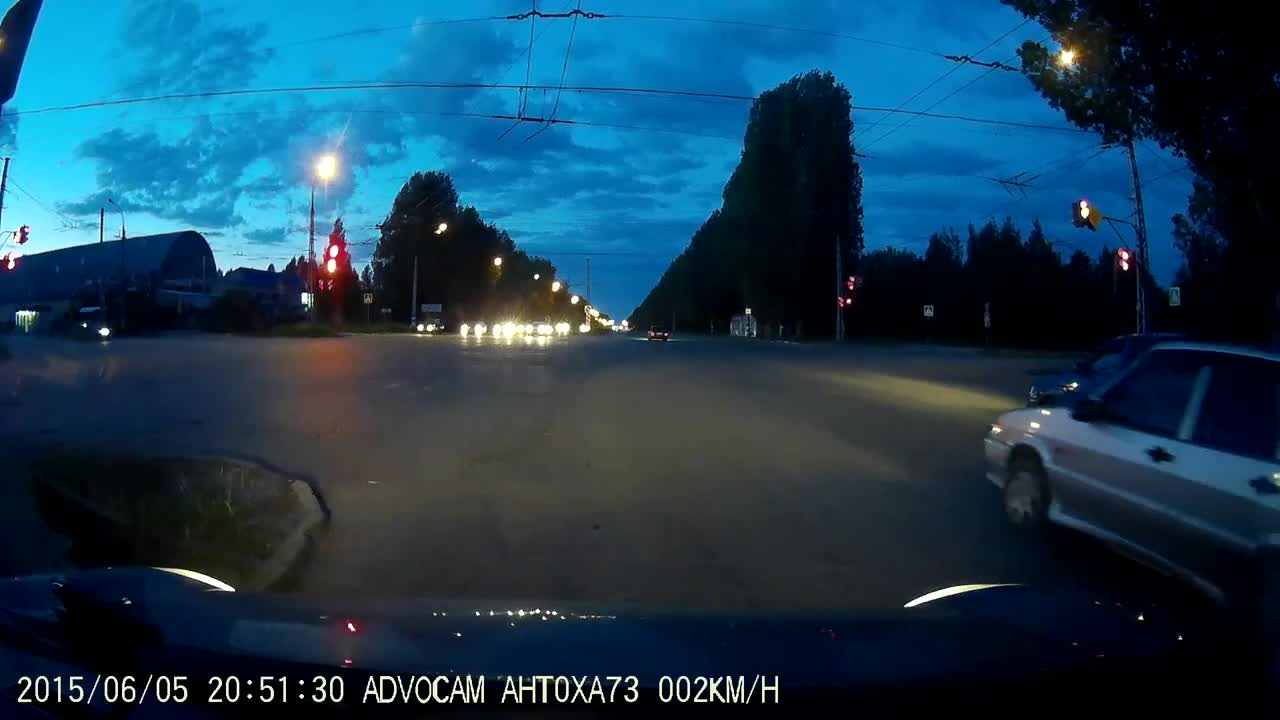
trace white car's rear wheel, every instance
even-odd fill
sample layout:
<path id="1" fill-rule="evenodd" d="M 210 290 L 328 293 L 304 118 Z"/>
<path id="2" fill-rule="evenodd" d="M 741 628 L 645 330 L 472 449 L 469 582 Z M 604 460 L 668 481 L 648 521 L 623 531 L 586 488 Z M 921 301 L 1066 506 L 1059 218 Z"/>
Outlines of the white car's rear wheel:
<path id="1" fill-rule="evenodd" d="M 1010 523 L 1016 527 L 1030 530 L 1041 528 L 1045 523 L 1050 500 L 1048 487 L 1043 470 L 1037 461 L 1019 458 L 1011 462 L 1003 492 L 1003 504 L 1005 513 Z"/>

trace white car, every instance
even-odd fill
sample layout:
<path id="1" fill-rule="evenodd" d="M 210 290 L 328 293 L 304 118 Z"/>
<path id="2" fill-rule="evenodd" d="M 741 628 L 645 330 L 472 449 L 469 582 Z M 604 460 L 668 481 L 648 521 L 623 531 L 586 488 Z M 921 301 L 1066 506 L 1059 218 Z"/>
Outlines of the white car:
<path id="1" fill-rule="evenodd" d="M 1227 346 L 1180 342 L 1155 345 L 1130 367 L 1070 407 L 1021 409 L 1005 413 L 992 425 L 984 443 L 988 479 L 1002 490 L 1005 515 L 1016 527 L 1035 528 L 1050 522 L 1087 533 L 1150 565 L 1189 581 L 1221 601 L 1238 580 L 1252 582 L 1260 578 L 1260 558 L 1280 545 L 1280 355 Z"/>

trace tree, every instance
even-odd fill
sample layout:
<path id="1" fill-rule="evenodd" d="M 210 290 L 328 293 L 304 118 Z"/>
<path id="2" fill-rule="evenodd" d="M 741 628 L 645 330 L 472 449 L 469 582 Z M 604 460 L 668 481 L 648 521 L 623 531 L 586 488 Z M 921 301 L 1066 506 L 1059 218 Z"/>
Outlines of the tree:
<path id="1" fill-rule="evenodd" d="M 722 205 L 692 237 L 689 244 L 630 318 L 637 327 L 653 323 L 670 324 L 673 314 L 682 329 L 728 328 L 729 318 L 749 305 L 763 327 L 783 326 L 808 335 L 830 334 L 834 328 L 836 255 L 842 256 L 844 269 L 852 273 L 863 245 L 860 172 L 852 148 L 851 94 L 829 73 L 809 72 L 761 94 L 753 103 L 744 137 L 742 157 L 725 186 Z"/>
<path id="2" fill-rule="evenodd" d="M 266 270 L 273 273 L 276 272 L 275 267 L 273 263 L 269 263 L 269 264 Z"/>
<path id="3" fill-rule="evenodd" d="M 1040 92 L 1073 123 L 1099 132 L 1107 142 L 1127 142 L 1150 138 L 1185 159 L 1204 186 L 1198 192 L 1214 209 L 1204 220 L 1223 241 L 1222 273 L 1229 278 L 1228 311 L 1219 319 L 1217 332 L 1237 339 L 1262 339 L 1274 333 L 1276 301 L 1277 219 L 1271 202 L 1280 186 L 1274 167 L 1280 156 L 1280 134 L 1273 123 L 1280 105 L 1280 54 L 1275 52 L 1270 25 L 1234 8 L 1215 12 L 1190 3 L 1117 3 L 1100 0 L 1005 0 L 1076 52 L 1077 65 L 1069 70 L 1057 66 L 1048 48 L 1028 42 L 1020 50 L 1024 72 Z"/>

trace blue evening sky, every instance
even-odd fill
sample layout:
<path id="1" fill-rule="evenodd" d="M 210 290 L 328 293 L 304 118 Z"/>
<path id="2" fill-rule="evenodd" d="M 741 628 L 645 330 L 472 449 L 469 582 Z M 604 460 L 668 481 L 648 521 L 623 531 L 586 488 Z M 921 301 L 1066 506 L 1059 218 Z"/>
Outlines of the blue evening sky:
<path id="1" fill-rule="evenodd" d="M 445 170 L 452 175 L 462 200 L 511 233 L 521 248 L 550 257 L 576 288 L 585 284 L 585 253 L 590 253 L 594 302 L 615 316 L 629 314 L 713 208 L 741 150 L 749 101 L 564 92 L 555 117 L 615 127 L 553 127 L 529 139 L 538 126 L 497 120 L 458 114 L 516 114 L 522 102 L 519 89 L 402 89 L 239 95 L 42 112 L 33 111 L 95 101 L 194 92 L 399 81 L 494 84 L 531 85 L 565 85 L 655 88 L 753 95 L 809 69 L 830 70 L 850 89 L 855 105 L 895 108 L 932 83 L 906 109 L 1068 127 L 1019 74 L 951 63 L 935 54 L 971 54 L 1020 25 L 1024 18 L 993 0 L 739 0 L 582 0 L 581 10 L 617 15 L 661 15 L 732 20 L 819 31 L 808 32 L 653 18 L 544 19 L 534 22 L 532 62 L 527 61 L 531 21 L 461 20 L 528 11 L 528 0 L 427 2 L 114 0 L 86 3 L 51 0 L 41 13 L 16 96 L 0 121 L 0 143 L 13 161 L 2 223 L 33 226 L 29 253 L 98 240 L 97 209 L 111 196 L 124 206 L 129 235 L 195 228 L 208 237 L 220 268 L 265 267 L 305 252 L 310 168 L 316 156 L 328 150 L 339 155 L 340 177 L 318 193 L 317 233 L 323 236 L 339 213 L 345 220 L 358 267 L 367 262 L 377 230 L 402 182 L 414 171 Z M 1095 234 L 1069 227 L 1069 203 L 1084 196 L 1115 217 L 1129 215 L 1127 162 L 1122 150 L 1103 151 L 1091 134 L 854 111 L 855 143 L 863 154 L 866 246 L 896 245 L 921 252 L 931 230 L 1011 215 L 1025 230 L 1037 216 L 1064 250 L 1119 244 L 1108 229 Z M 1190 185 L 1184 164 L 1148 143 L 1140 147 L 1154 270 L 1167 283 L 1179 261 L 1169 238 L 1170 215 L 1183 209 Z M 975 57 L 1015 63 L 1014 50 L 1023 39 L 1044 39 L 1043 29 L 1028 23 Z M 544 116 L 555 106 L 556 92 L 536 90 L 524 97 L 525 115 Z M 1012 195 L 988 178 L 1040 174 L 1027 191 Z M 577 0 L 539 0 L 539 10 L 558 13 L 578 6 Z M 107 236 L 119 233 L 119 215 L 108 213 Z"/>

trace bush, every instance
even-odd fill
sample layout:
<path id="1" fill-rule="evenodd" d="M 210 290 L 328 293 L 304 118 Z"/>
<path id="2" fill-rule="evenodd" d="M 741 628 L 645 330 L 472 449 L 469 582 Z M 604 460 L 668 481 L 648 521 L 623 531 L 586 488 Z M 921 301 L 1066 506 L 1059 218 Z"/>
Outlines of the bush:
<path id="1" fill-rule="evenodd" d="M 268 325 L 261 307 L 250 293 L 239 290 L 229 290 L 212 302 L 205 314 L 205 329 L 216 332 L 254 332 L 264 330 Z"/>

